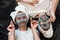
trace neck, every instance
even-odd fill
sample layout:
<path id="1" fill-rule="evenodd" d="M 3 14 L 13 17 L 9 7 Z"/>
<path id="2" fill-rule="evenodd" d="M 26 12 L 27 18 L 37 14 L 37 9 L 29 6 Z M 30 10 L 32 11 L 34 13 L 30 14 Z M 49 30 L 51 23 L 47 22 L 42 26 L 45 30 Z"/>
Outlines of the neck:
<path id="1" fill-rule="evenodd" d="M 29 28 L 26 26 L 19 26 L 19 30 L 24 31 L 25 31 Z"/>

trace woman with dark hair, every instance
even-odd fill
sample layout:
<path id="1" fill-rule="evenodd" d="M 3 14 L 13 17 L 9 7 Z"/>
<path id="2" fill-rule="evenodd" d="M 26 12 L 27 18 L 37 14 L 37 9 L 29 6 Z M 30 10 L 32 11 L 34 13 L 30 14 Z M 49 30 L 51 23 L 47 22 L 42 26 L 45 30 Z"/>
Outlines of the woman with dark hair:
<path id="1" fill-rule="evenodd" d="M 10 16 L 10 12 L 11 14 L 12 10 L 13 12 L 16 5 L 16 1 L 14 0 L 0 0 L 0 40 L 7 40 L 7 36 L 8 30 L 7 32 L 7 27 L 12 19 Z"/>

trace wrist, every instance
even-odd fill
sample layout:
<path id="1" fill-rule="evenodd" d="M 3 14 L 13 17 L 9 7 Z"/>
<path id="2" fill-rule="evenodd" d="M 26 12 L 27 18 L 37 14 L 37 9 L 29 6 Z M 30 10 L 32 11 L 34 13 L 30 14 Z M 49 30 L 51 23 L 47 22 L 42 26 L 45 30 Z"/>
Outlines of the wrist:
<path id="1" fill-rule="evenodd" d="M 55 16 L 55 12 L 51 12 L 51 16 Z"/>
<path id="2" fill-rule="evenodd" d="M 52 15 L 55 15 L 55 12 L 51 12 Z"/>
<path id="3" fill-rule="evenodd" d="M 8 32 L 8 34 L 14 34 L 16 32 Z"/>
<path id="4" fill-rule="evenodd" d="M 31 28 L 34 32 L 36 29 L 32 28 Z"/>

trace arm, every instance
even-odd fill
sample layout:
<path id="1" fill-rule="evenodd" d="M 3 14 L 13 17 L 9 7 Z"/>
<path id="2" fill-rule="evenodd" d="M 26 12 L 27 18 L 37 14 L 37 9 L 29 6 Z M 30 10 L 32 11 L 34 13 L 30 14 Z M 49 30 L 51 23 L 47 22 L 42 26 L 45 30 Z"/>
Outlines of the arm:
<path id="1" fill-rule="evenodd" d="M 40 40 L 38 33 L 37 34 L 36 29 L 32 29 L 34 40 Z"/>
<path id="2" fill-rule="evenodd" d="M 59 0 L 52 0 L 53 4 L 52 3 L 52 8 L 51 12 L 55 13 Z"/>
<path id="3" fill-rule="evenodd" d="M 52 22 L 54 22 L 56 19 L 55 13 L 59 0 L 50 0 L 54 3 L 52 3 L 51 15 L 49 20 Z"/>
<path id="4" fill-rule="evenodd" d="M 9 31 L 8 36 L 8 40 L 15 40 L 15 31 L 14 24 L 11 22 L 13 21 L 11 21 L 7 29 Z"/>
<path id="5" fill-rule="evenodd" d="M 37 21 L 33 20 L 35 21 L 31 21 L 31 27 L 33 34 L 34 40 L 40 40 L 39 36 L 36 30 L 38 24 Z"/>
<path id="6" fill-rule="evenodd" d="M 13 32 L 9 32 L 8 35 L 8 40 L 15 40 L 15 33 Z"/>

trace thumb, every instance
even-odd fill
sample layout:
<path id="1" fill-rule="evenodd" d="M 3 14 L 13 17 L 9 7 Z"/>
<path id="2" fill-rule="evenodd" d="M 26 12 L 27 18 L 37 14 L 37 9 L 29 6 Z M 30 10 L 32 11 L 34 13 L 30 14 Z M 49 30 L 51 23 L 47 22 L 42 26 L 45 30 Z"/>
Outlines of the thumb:
<path id="1" fill-rule="evenodd" d="M 12 22 L 11 20 L 10 25 L 14 25 L 13 20 Z"/>
<path id="2" fill-rule="evenodd" d="M 9 27 L 10 29 L 14 28 L 14 24 L 11 20 Z"/>
<path id="3" fill-rule="evenodd" d="M 33 20 L 30 16 L 30 23 L 34 22 L 33 21 Z"/>
<path id="4" fill-rule="evenodd" d="M 30 16 L 30 21 L 34 21 L 33 20 Z"/>

